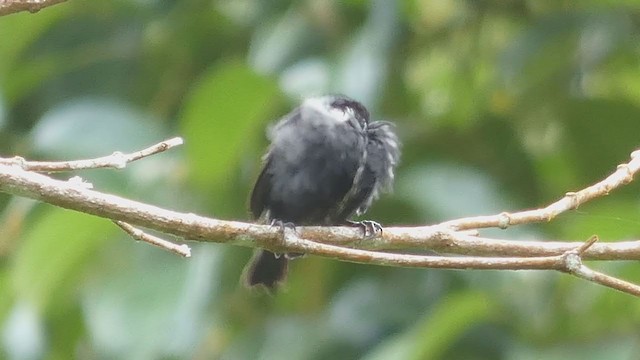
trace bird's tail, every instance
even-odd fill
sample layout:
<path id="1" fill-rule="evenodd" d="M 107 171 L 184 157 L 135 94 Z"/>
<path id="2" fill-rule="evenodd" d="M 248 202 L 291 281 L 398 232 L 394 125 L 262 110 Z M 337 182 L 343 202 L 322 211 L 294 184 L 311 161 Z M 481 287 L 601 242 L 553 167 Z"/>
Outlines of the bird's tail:
<path id="1" fill-rule="evenodd" d="M 266 250 L 259 249 L 254 253 L 253 257 L 249 262 L 245 270 L 245 281 L 247 285 L 251 287 L 260 286 L 264 286 L 271 292 L 275 292 L 280 284 L 286 279 L 288 268 L 288 257 L 283 254 L 275 254 Z"/>

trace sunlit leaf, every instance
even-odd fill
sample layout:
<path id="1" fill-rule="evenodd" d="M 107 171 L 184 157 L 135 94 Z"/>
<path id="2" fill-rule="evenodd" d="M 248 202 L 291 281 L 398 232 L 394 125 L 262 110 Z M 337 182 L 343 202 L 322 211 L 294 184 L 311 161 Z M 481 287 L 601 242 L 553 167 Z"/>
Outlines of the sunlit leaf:
<path id="1" fill-rule="evenodd" d="M 304 14 L 299 11 L 293 11 L 282 14 L 284 15 L 276 21 L 262 24 L 256 31 L 250 45 L 249 57 L 249 61 L 254 69 L 261 73 L 271 74 L 278 70 L 282 69 L 291 58 L 304 50 L 308 43 L 313 42 L 313 32 L 309 25 L 305 20 Z"/>
<path id="2" fill-rule="evenodd" d="M 9 358 L 22 359 L 28 359 L 43 358 L 45 351 L 45 334 L 42 317 L 38 310 L 28 303 L 23 301 L 16 303 L 6 321 L 2 339 L 5 351 L 7 352 Z"/>
<path id="3" fill-rule="evenodd" d="M 121 246 L 126 253 L 118 264 L 106 263 L 102 266 L 108 270 L 94 276 L 83 289 L 82 294 L 83 313 L 85 312 L 87 329 L 96 345 L 111 357 L 118 358 L 133 356 L 143 358 L 159 357 L 159 354 L 171 355 L 180 354 L 185 355 L 194 352 L 194 347 L 206 333 L 207 325 L 216 326 L 215 318 L 208 315 L 205 310 L 217 290 L 213 288 L 216 274 L 214 270 L 220 255 L 201 247 L 188 262 L 183 259 L 159 250 L 150 248 L 145 244 L 137 244 L 130 242 Z M 108 257 L 99 261 L 109 261 Z"/>
<path id="4" fill-rule="evenodd" d="M 191 167 L 192 178 L 200 187 L 217 187 L 230 180 L 230 171 L 237 163 L 254 131 L 268 120 L 278 102 L 278 88 L 272 80 L 258 75 L 241 63 L 232 62 L 219 64 L 203 74 L 187 98 L 180 119 L 185 137 L 188 160 Z"/>
<path id="5" fill-rule="evenodd" d="M 56 159 L 75 159 L 109 155 L 115 151 L 125 152 L 138 150 L 164 139 L 162 133 L 149 115 L 142 112 L 125 103 L 102 98 L 82 98 L 63 103 L 44 114 L 32 132 L 33 147 L 38 152 L 46 155 L 49 160 Z"/>
<path id="6" fill-rule="evenodd" d="M 356 35 L 349 47 L 345 51 L 335 79 L 335 87 L 338 91 L 353 97 L 369 106 L 376 105 L 382 92 L 387 77 L 387 73 L 395 38 L 398 32 L 398 16 L 397 1 L 372 1 L 369 11 L 367 21 Z"/>
<path id="7" fill-rule="evenodd" d="M 497 185 L 491 177 L 479 170 L 457 166 L 446 163 L 439 164 L 433 163 L 423 167 L 414 167 L 398 180 L 397 195 L 411 201 L 426 214 L 431 214 L 431 219 L 444 219 L 467 216 L 487 214 L 498 212 L 506 207 L 508 200 L 500 193 Z"/>

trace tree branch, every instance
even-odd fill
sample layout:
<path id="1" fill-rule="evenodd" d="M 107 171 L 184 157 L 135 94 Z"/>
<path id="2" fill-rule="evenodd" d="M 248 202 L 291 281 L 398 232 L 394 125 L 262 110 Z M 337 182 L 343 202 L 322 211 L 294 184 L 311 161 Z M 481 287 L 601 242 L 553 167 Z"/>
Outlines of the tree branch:
<path id="1" fill-rule="evenodd" d="M 322 256 L 345 261 L 392 266 L 458 269 L 531 270 L 554 270 L 563 272 L 640 297 L 640 289 L 635 285 L 592 270 L 582 264 L 582 260 L 640 260 L 640 240 L 612 243 L 597 243 L 595 238 L 586 243 L 580 242 L 499 240 L 472 236 L 469 230 L 486 227 L 498 227 L 544 221 L 549 221 L 562 212 L 575 208 L 585 202 L 607 194 L 612 190 L 631 181 L 640 167 L 640 152 L 633 152 L 631 162 L 620 166 L 612 175 L 592 186 L 566 196 L 545 208 L 508 214 L 458 219 L 431 226 L 386 228 L 378 238 L 364 240 L 360 229 L 345 227 L 297 227 L 295 232 L 282 234 L 280 227 L 214 219 L 190 213 L 180 213 L 93 190 L 86 184 L 76 180 L 60 181 L 35 171 L 45 172 L 104 167 L 120 168 L 131 162 L 160 152 L 182 143 L 178 137 L 130 154 L 115 153 L 106 157 L 86 160 L 59 162 L 31 162 L 20 158 L 0 159 L 0 191 L 37 200 L 61 207 L 113 220 L 135 238 L 187 256 L 189 249 L 184 245 L 177 245 L 147 234 L 132 225 L 139 226 L 191 240 L 224 243 L 249 247 L 260 247 L 276 252 L 296 252 Z M 429 256 L 388 252 L 409 249 L 419 249 L 467 256 Z"/>
<path id="2" fill-rule="evenodd" d="M 92 159 L 69 161 L 51 162 L 27 161 L 23 158 L 18 156 L 8 159 L 0 158 L 0 164 L 20 166 L 25 171 L 45 172 L 55 172 L 77 170 L 103 168 L 110 168 L 121 169 L 125 168 L 128 163 L 162 152 L 183 144 L 183 138 L 176 137 L 159 143 L 142 150 L 127 154 L 117 151 L 110 155 Z"/>
<path id="3" fill-rule="evenodd" d="M 563 256 L 565 271 L 577 277 L 609 287 L 625 293 L 631 294 L 640 298 L 640 286 L 634 284 L 590 269 L 582 263 L 582 256 L 586 250 L 598 241 L 598 236 L 592 236 L 588 241 L 575 250 L 566 252 Z"/>
<path id="4" fill-rule="evenodd" d="M 504 212 L 497 215 L 472 217 L 448 221 L 440 224 L 457 230 L 487 228 L 488 227 L 496 227 L 504 229 L 511 225 L 516 225 L 540 222 L 549 222 L 560 214 L 569 210 L 575 210 L 581 205 L 595 198 L 607 195 L 613 190 L 632 181 L 634 176 L 640 169 L 640 149 L 631 153 L 631 160 L 629 163 L 618 165 L 617 170 L 605 179 L 595 184 L 577 192 L 569 192 L 562 198 L 544 208 L 513 213 Z"/>
<path id="5" fill-rule="evenodd" d="M 0 0 L 0 16 L 6 15 L 23 11 L 28 11 L 34 13 L 44 8 L 66 1 L 67 0 Z"/>
<path id="6" fill-rule="evenodd" d="M 191 257 L 191 250 L 186 244 L 178 245 L 175 244 L 155 236 L 148 234 L 143 231 L 132 226 L 131 225 L 121 221 L 114 221 L 114 223 L 136 240 L 146 242 L 152 245 L 160 247 L 173 252 L 181 256 L 186 257 Z"/>

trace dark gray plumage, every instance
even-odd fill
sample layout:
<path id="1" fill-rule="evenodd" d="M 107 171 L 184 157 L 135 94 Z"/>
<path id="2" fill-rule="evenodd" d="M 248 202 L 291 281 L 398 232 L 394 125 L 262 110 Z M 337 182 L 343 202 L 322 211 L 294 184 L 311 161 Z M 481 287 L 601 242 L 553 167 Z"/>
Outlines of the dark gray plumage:
<path id="1" fill-rule="evenodd" d="M 391 123 L 382 121 L 369 122 L 369 112 L 362 104 L 345 96 L 337 95 L 310 98 L 284 117 L 269 131 L 270 147 L 264 158 L 264 166 L 257 180 L 250 198 L 250 210 L 253 217 L 268 222 L 275 221 L 297 225 L 344 225 L 353 214 L 362 215 L 382 191 L 391 189 L 394 177 L 394 170 L 399 160 L 400 146 Z M 265 250 L 259 250 L 249 264 L 246 273 L 247 284 L 251 286 L 262 285 L 273 291 L 286 278 L 288 259 L 287 254 L 277 255 Z"/>

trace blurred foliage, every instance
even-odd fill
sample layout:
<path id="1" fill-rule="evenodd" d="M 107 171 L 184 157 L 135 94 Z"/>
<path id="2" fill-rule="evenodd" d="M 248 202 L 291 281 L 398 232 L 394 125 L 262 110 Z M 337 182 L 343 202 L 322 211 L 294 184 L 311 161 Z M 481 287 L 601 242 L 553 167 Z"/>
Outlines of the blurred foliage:
<path id="1" fill-rule="evenodd" d="M 140 161 L 121 171 L 101 170 L 78 173 L 102 190 L 174 209 L 231 219 L 247 220 L 246 200 L 266 146 L 264 129 L 308 94 L 343 93 L 363 101 L 376 117 L 395 120 L 405 148 L 394 194 L 383 198 L 366 216 L 386 224 L 426 224 L 456 217 L 538 207 L 606 176 L 637 147 L 640 130 L 640 2 L 632 0 L 590 1 L 347 0 L 75 1 L 53 6 L 34 14 L 24 13 L 0 17 L 0 154 L 38 159 L 72 159 L 138 149 L 174 135 L 185 136 L 185 147 Z M 294 262 L 286 289 L 274 297 L 248 291 L 237 281 L 251 250 L 212 244 L 193 244 L 194 258 L 186 260 L 134 241 L 103 220 L 0 193 L 0 357 L 15 359 L 117 358 L 272 359 L 633 359 L 640 350 L 640 304 L 633 297 L 552 272 L 444 271 L 363 266 L 311 257 Z M 605 241 L 640 238 L 638 184 L 632 184 L 550 223 L 482 234 L 506 238 L 583 240 L 595 232 Z M 630 262 L 592 264 L 597 268 L 640 283 L 640 265 Z"/>

